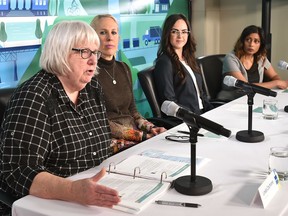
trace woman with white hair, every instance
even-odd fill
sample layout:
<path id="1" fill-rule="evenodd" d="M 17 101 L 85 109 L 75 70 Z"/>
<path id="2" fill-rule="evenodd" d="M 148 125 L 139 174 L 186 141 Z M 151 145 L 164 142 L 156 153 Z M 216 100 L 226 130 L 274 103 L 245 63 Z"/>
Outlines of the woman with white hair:
<path id="1" fill-rule="evenodd" d="M 64 21 L 55 25 L 49 33 L 44 46 L 40 61 L 41 70 L 36 74 L 16 89 L 9 102 L 6 110 L 1 128 L 0 159 L 0 188 L 2 192 L 10 194 L 13 198 L 17 199 L 29 194 L 46 199 L 56 199 L 74 202 L 86 205 L 93 205 L 111 207 L 120 201 L 117 191 L 96 183 L 106 174 L 104 169 L 93 177 L 74 181 L 67 179 L 67 177 L 98 165 L 111 154 L 111 133 L 106 114 L 106 110 L 102 100 L 102 89 L 95 77 L 97 70 L 97 63 L 101 54 L 98 50 L 100 43 L 97 34 L 88 24 L 78 21 Z M 9 215 L 11 210 L 8 206 L 0 203 L 0 215 Z"/>

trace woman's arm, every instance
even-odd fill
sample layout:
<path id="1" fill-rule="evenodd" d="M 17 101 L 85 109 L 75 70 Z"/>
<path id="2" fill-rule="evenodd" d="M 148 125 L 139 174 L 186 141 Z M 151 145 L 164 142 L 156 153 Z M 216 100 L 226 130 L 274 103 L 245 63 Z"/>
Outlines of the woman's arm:
<path id="1" fill-rule="evenodd" d="M 261 83 L 254 83 L 254 84 L 267 88 L 273 88 L 286 89 L 288 86 L 288 81 L 286 80 L 282 80 L 275 70 L 274 69 L 272 65 L 267 69 L 264 69 L 264 73 L 265 75 L 270 81 L 265 82 Z"/>
<path id="2" fill-rule="evenodd" d="M 83 179 L 74 181 L 64 178 L 53 175 L 47 172 L 42 172 L 36 175 L 31 185 L 29 193 L 32 195 L 42 198 L 49 199 L 54 199 L 74 202 L 79 203 L 85 205 L 94 205 L 107 207 L 111 207 L 121 201 L 116 190 L 104 186 L 96 183 L 107 173 L 104 168 L 98 173 L 90 178 Z"/>
<path id="3" fill-rule="evenodd" d="M 156 62 L 154 72 L 153 70 L 153 75 L 156 86 L 156 91 L 159 101 L 161 105 L 165 100 L 174 101 L 176 102 L 177 100 L 175 93 L 174 86 L 174 78 L 173 69 L 171 61 L 168 56 L 163 55 L 159 57 Z"/>
<path id="4" fill-rule="evenodd" d="M 240 61 L 235 55 L 231 54 L 230 54 L 225 57 L 223 64 L 223 73 L 227 75 L 230 75 L 241 81 L 248 82 L 247 77 L 244 76 L 247 72 L 242 68 Z M 270 81 L 258 83 L 252 83 L 260 86 L 271 89 L 272 88 L 286 89 L 288 86 L 288 81 L 286 80 L 281 80 L 280 76 L 277 73 L 272 66 L 269 61 L 267 64 L 263 65 L 264 74 Z M 263 62 L 259 60 L 258 64 L 263 64 Z"/>
<path id="5" fill-rule="evenodd" d="M 143 132 L 139 130 L 134 129 L 131 127 L 127 127 L 121 124 L 119 124 L 113 121 L 109 121 L 110 126 L 112 134 L 112 138 L 113 137 L 117 139 L 123 139 L 136 142 L 141 142 L 142 140 Z"/>
<path id="6" fill-rule="evenodd" d="M 253 84 L 267 88 L 271 89 L 273 88 L 286 89 L 288 86 L 288 81 L 286 80 L 281 80 L 280 76 L 278 75 L 272 66 L 268 68 L 270 69 L 263 69 L 265 70 L 264 73 L 265 75 L 270 81 L 259 83 L 253 83 Z M 233 76 L 237 79 L 247 82 L 248 82 L 246 78 L 240 73 L 242 72 L 230 72 L 229 75 Z"/>

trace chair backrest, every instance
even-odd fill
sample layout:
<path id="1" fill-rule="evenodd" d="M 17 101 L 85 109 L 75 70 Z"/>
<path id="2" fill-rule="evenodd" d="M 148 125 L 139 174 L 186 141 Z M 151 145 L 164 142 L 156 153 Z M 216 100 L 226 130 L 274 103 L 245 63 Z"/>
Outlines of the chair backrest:
<path id="1" fill-rule="evenodd" d="M 15 198 L 10 194 L 6 192 L 5 192 L 0 189 L 0 202 L 1 202 L 10 207 L 12 207 L 13 202 L 17 199 Z"/>
<path id="2" fill-rule="evenodd" d="M 14 91 L 16 89 L 12 88 L 10 89 L 0 89 L 0 125 L 2 122 L 3 117 L 6 107 L 8 100 L 9 102 L 10 97 Z"/>
<path id="3" fill-rule="evenodd" d="M 203 78 L 204 84 L 207 94 L 209 100 L 212 100 L 217 98 L 217 94 L 220 92 L 222 84 L 222 70 L 223 62 L 225 55 L 226 54 L 217 54 L 213 55 L 203 56 L 197 58 L 197 62 L 200 68 Z"/>
<path id="4" fill-rule="evenodd" d="M 143 91 L 147 99 L 152 111 L 154 117 L 156 117 L 161 118 L 162 114 L 161 113 L 161 109 L 159 104 L 157 98 L 154 80 L 153 77 L 154 66 L 152 66 L 150 67 L 138 72 L 138 78 Z"/>

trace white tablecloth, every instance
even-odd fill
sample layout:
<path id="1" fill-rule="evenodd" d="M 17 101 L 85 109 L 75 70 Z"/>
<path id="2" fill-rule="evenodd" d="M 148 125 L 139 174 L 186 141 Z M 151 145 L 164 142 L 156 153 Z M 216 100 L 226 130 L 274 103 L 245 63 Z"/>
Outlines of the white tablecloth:
<path id="1" fill-rule="evenodd" d="M 197 171 L 197 175 L 205 176 L 211 180 L 213 184 L 213 190 L 208 194 L 200 196 L 191 196 L 183 195 L 173 190 L 168 191 L 161 199 L 166 200 L 198 203 L 203 206 L 199 208 L 190 208 L 159 205 L 153 203 L 147 208 L 138 214 L 144 216 L 158 215 L 173 216 L 178 215 L 209 216 L 213 215 L 230 216 L 281 216 L 288 215 L 288 182 L 281 182 L 282 186 L 280 190 L 265 209 L 258 205 L 251 205 L 253 198 L 257 192 L 258 187 L 262 184 L 265 179 L 268 168 L 268 162 L 269 150 L 271 146 L 288 146 L 288 114 L 283 111 L 284 106 L 288 104 L 288 93 L 278 93 L 277 98 L 279 101 L 279 118 L 276 120 L 266 120 L 262 118 L 262 114 L 257 112 L 253 112 L 253 120 L 252 129 L 263 132 L 265 136 L 265 141 L 256 143 L 249 143 L 241 142 L 235 139 L 235 135 L 239 130 L 248 130 L 248 113 L 247 96 L 243 97 L 204 114 L 203 116 L 222 125 L 233 132 L 230 138 L 214 136 L 210 133 L 201 129 L 200 132 L 204 133 L 206 137 L 198 137 L 197 148 L 197 156 L 212 159 L 209 163 Z M 111 209 L 99 207 L 89 207 L 63 201 L 42 199 L 32 196 L 27 196 L 13 203 L 13 216 L 30 216 L 49 215 L 53 216 L 74 215 L 101 215 L 105 216 L 112 215 L 130 215 L 127 213 L 121 212 Z M 73 177 L 73 179 L 88 177 L 92 176 L 104 166 L 107 167 L 110 162 L 117 162 L 128 156 L 142 152 L 147 149 L 152 149 L 161 150 L 174 155 L 189 157 L 190 151 L 190 143 L 181 143 L 165 140 L 166 135 L 176 133 L 179 129 L 184 130 L 188 130 L 185 123 L 166 132 L 114 156 L 110 158 L 98 167 L 86 171 L 78 175 Z M 254 98 L 254 102 L 253 109 L 260 109 L 263 99 L 268 97 L 256 94 Z"/>

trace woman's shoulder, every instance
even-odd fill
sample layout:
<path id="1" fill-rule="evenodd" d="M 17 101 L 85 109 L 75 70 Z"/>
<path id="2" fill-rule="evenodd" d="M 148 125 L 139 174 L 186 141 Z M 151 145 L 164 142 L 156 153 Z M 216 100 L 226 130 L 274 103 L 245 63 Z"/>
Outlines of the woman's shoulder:
<path id="1" fill-rule="evenodd" d="M 56 77 L 54 74 L 46 72 L 47 71 L 41 70 L 29 79 L 20 85 L 17 89 L 20 92 L 34 93 L 40 95 L 44 94 L 46 95 L 55 85 L 60 84 L 60 82 Z"/>
<path id="2" fill-rule="evenodd" d="M 122 74 L 124 76 L 128 77 L 131 83 L 132 79 L 132 73 L 131 69 L 127 63 L 123 61 L 117 61 L 119 60 L 115 61 L 116 63 L 117 70 L 115 67 L 115 71 L 116 70 Z"/>
<path id="3" fill-rule="evenodd" d="M 43 70 L 41 70 L 36 74 L 26 81 L 17 87 L 14 92 L 10 99 L 10 106 L 13 107 L 29 107 L 29 110 L 32 106 L 33 107 L 38 110 L 39 110 L 48 102 L 51 97 L 53 90 L 58 91 L 61 89 L 61 85 L 59 80 L 58 80 L 54 74 L 48 73 Z"/>
<path id="4" fill-rule="evenodd" d="M 223 62 L 224 66 L 226 64 L 230 64 L 235 63 L 233 64 L 237 63 L 236 64 L 240 62 L 240 59 L 236 56 L 234 52 L 229 52 L 231 53 L 227 53 L 224 58 Z"/>
<path id="5" fill-rule="evenodd" d="M 115 60 L 116 66 L 119 67 L 121 66 L 124 67 L 122 66 L 127 67 L 129 68 L 128 64 L 127 63 L 123 61 Z"/>
<path id="6" fill-rule="evenodd" d="M 264 64 L 263 63 L 267 64 L 271 64 L 271 63 L 267 57 L 266 56 L 259 58 L 258 63 L 259 65 L 259 63 L 262 64 L 260 63 Z"/>
<path id="7" fill-rule="evenodd" d="M 224 59 L 237 59 L 237 57 L 233 51 L 231 52 L 230 52 L 226 54 Z"/>
<path id="8" fill-rule="evenodd" d="M 167 54 L 160 54 L 162 55 L 158 56 L 155 62 L 155 66 L 158 67 L 156 66 L 167 67 L 171 67 L 172 62 L 170 58 Z"/>
<path id="9" fill-rule="evenodd" d="M 157 57 L 156 61 L 159 60 L 164 60 L 168 61 L 169 60 L 170 62 L 170 57 L 166 54 L 165 53 L 161 54 L 161 55 Z"/>

